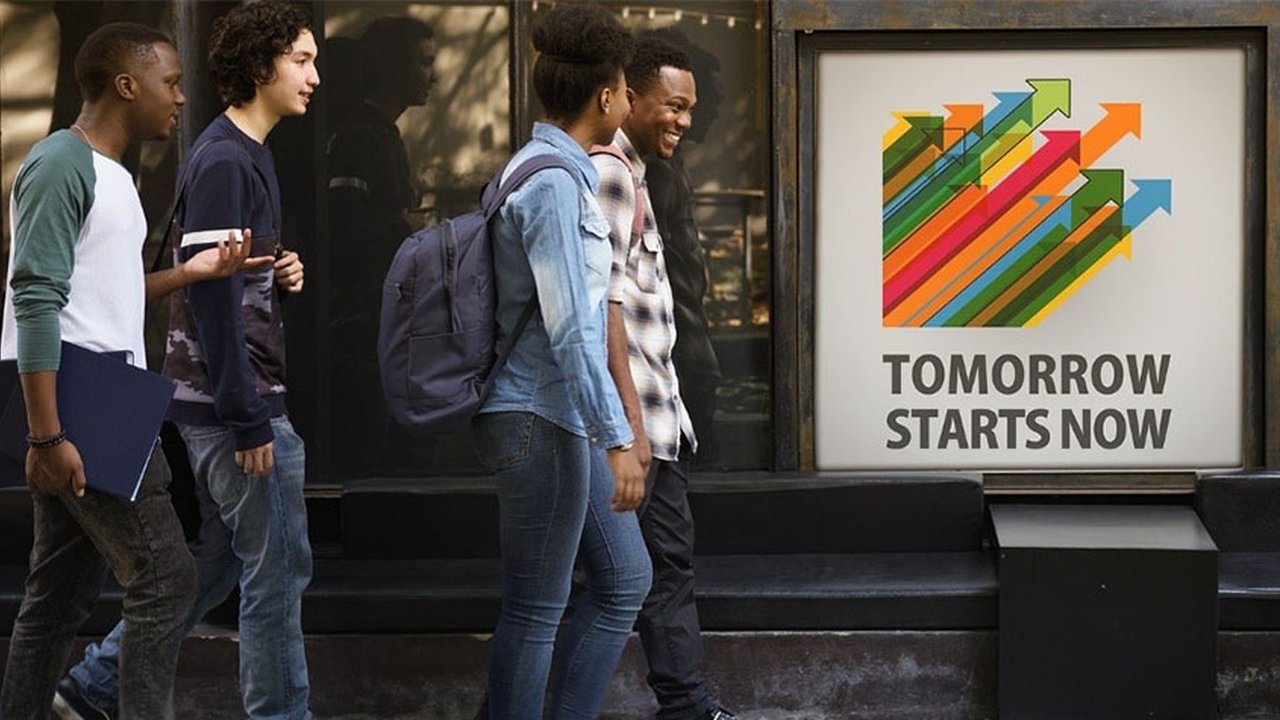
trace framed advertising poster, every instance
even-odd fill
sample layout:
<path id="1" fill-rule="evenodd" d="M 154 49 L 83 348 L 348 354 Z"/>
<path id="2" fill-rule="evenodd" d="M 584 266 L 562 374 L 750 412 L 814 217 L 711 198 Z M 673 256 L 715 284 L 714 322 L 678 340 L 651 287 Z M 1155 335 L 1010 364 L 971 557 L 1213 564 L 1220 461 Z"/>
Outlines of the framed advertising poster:
<path id="1" fill-rule="evenodd" d="M 1021 473 L 1167 473 L 1246 465 L 1248 369 L 1255 362 L 1252 274 L 1261 273 L 1262 240 L 1247 233 L 1250 86 L 1247 38 L 1232 32 L 852 34 L 822 38 L 810 47 L 812 147 L 811 204 L 813 461 L 818 470 L 905 470 L 956 469 Z"/>

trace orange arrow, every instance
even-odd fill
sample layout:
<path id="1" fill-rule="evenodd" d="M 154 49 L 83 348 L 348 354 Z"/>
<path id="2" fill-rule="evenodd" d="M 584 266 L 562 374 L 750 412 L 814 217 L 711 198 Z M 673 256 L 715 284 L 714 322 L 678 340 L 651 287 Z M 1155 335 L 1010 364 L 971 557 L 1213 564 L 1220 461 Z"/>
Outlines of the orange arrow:
<path id="1" fill-rule="evenodd" d="M 1027 194 L 1029 196 L 1056 196 L 1074 180 L 1080 176 L 1080 167 L 1074 160 L 1069 159 L 1058 167 Z"/>
<path id="2" fill-rule="evenodd" d="M 1125 135 L 1130 134 L 1137 138 L 1141 138 L 1141 125 L 1142 107 L 1141 103 L 1104 103 L 1100 106 L 1106 111 L 1106 115 L 1096 124 L 1086 132 L 1081 141 L 1081 167 L 1088 168 Z"/>
<path id="3" fill-rule="evenodd" d="M 982 104 L 944 104 L 944 108 L 950 113 L 944 121 L 943 129 L 944 149 L 951 146 L 960 139 L 982 120 L 986 111 Z"/>

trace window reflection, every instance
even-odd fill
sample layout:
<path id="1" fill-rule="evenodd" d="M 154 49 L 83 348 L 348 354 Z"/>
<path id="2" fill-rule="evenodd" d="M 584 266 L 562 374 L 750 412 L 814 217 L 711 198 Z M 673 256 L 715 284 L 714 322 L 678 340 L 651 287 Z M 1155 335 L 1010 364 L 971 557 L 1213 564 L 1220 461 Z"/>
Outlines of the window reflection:
<path id="1" fill-rule="evenodd" d="M 467 437 L 426 438 L 395 427 L 383 408 L 374 353 L 381 281 L 394 250 L 412 229 L 473 209 L 480 190 L 530 128 L 512 126 L 512 73 L 528 71 L 511 63 L 512 9 L 536 17 L 539 2 L 352 2 L 307 2 L 323 31 L 318 113 L 281 126 L 271 140 L 282 174 L 286 221 L 307 264 L 309 291 L 289 308 L 290 405 L 309 443 L 309 481 L 322 483 L 385 475 L 427 476 L 479 472 Z M 693 53 L 700 100 L 691 131 L 671 169 L 686 227 L 682 272 L 691 298 L 684 301 L 693 326 L 678 329 L 690 348 L 677 360 L 706 451 L 697 462 L 703 468 L 766 469 L 771 465 L 769 353 L 770 236 L 766 219 L 770 160 L 767 7 L 760 1 L 608 3 L 633 30 L 675 33 Z M 175 37 L 187 58 L 200 56 L 212 19 L 231 3 L 163 2 L 133 3 L 61 2 L 0 4 L 4 41 L 0 43 L 0 115 L 5 203 L 11 178 L 32 144 L 63 120 L 59 108 L 77 108 L 78 98 L 63 98 L 58 41 L 80 43 L 77 29 L 116 19 L 135 19 L 173 31 L 175 12 L 188 12 L 196 21 L 191 37 Z M 178 142 L 145 148 L 129 162 L 141 171 L 143 200 L 154 225 L 171 199 Z M 192 133 L 202 128 L 219 105 L 197 62 L 184 83 L 191 105 L 209 106 L 189 119 Z M 520 113 L 525 126 L 540 113 L 530 106 Z M 673 259 L 683 238 L 668 237 Z M 162 350 L 161 333 L 154 333 L 152 350 Z M 518 52 L 533 53 L 525 36 Z"/>
<path id="2" fill-rule="evenodd" d="M 388 417 L 382 398 L 375 351 L 382 279 L 400 242 L 414 230 L 473 208 L 480 189 L 509 153 L 508 13 L 505 5 L 352 2 L 325 4 L 328 63 L 328 137 L 325 150 L 330 287 L 327 292 L 328 372 L 329 475 L 337 479 L 389 475 L 433 475 L 475 468 L 467 438 L 423 437 L 395 425 Z"/>

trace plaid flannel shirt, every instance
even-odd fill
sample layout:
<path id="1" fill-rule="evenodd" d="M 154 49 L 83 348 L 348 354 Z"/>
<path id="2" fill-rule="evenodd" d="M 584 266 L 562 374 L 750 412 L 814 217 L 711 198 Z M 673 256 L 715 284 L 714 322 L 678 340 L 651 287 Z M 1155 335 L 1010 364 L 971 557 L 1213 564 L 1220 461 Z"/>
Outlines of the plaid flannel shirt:
<path id="1" fill-rule="evenodd" d="M 609 225 L 614 256 L 609 285 L 609 300 L 621 304 L 628 337 L 631 374 L 641 403 L 645 430 L 655 458 L 671 462 L 678 458 L 682 433 L 687 438 L 691 449 L 696 449 L 696 440 L 688 413 L 681 399 L 672 353 L 676 335 L 672 292 L 665 265 L 662 243 L 644 182 L 644 163 L 621 128 L 615 136 L 614 144 L 631 162 L 634 176 L 618 158 L 604 153 L 593 153 L 592 157 L 600 176 L 597 201 Z M 644 203 L 642 232 L 635 224 L 637 197 Z"/>

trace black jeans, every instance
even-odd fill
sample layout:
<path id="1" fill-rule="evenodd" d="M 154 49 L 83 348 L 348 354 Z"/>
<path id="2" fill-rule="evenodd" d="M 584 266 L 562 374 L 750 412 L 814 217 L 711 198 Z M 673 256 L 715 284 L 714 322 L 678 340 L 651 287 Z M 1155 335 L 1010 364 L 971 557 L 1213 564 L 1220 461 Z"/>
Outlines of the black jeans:
<path id="1" fill-rule="evenodd" d="M 702 675 L 704 653 L 695 598 L 693 561 L 694 523 L 687 496 L 690 460 L 687 447 L 682 445 L 679 459 L 673 462 L 654 459 L 647 482 L 646 498 L 638 514 L 642 535 L 649 553 L 653 569 L 652 585 L 638 618 L 638 629 L 649 667 L 647 679 L 660 704 L 658 720 L 686 720 L 711 710 L 714 705 Z"/>
<path id="2" fill-rule="evenodd" d="M 32 493 L 35 527 L 24 601 L 14 624 L 0 697 L 0 716 L 6 720 L 43 720 L 48 717 L 57 681 L 64 672 L 75 635 L 93 607 L 109 569 L 125 591 L 122 614 L 125 623 L 120 666 L 120 719 L 125 720 L 162 720 L 174 717 L 173 692 L 178 654 L 195 589 L 195 568 L 167 490 L 171 477 L 163 456 L 157 447 L 147 467 L 138 499 L 133 504 L 91 490 L 79 499 L 67 493 L 52 494 Z"/>

